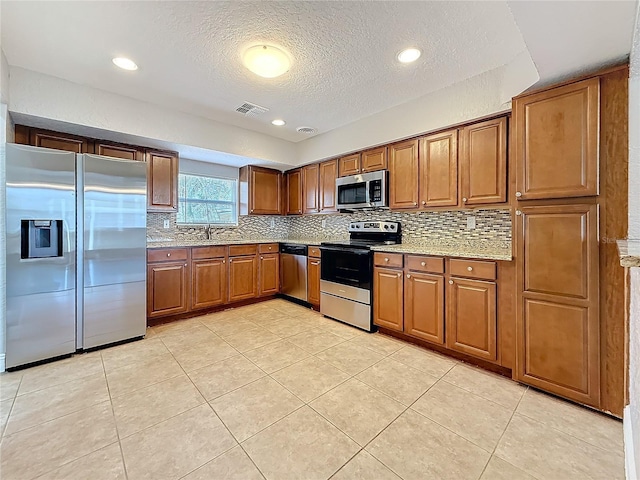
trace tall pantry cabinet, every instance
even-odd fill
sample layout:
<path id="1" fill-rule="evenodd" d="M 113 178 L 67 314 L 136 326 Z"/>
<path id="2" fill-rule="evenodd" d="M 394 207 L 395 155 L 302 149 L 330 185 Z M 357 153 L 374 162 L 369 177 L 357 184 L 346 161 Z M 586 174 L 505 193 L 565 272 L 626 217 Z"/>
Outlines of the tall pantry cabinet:
<path id="1" fill-rule="evenodd" d="M 623 314 L 614 290 L 623 287 L 622 272 L 610 258 L 612 251 L 599 240 L 610 235 L 626 235 L 626 197 L 626 182 L 615 185 L 615 172 L 625 171 L 626 153 L 622 145 L 626 143 L 626 90 L 627 68 L 619 68 L 605 74 L 516 97 L 513 102 L 515 173 L 515 253 L 517 265 L 517 347 L 515 379 L 573 400 L 620 415 L 624 399 Z"/>

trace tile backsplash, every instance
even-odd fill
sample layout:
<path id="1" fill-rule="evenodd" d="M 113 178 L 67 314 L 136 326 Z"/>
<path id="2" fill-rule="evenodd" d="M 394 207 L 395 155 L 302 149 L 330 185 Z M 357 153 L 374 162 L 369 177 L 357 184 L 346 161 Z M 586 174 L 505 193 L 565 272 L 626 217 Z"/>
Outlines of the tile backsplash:
<path id="1" fill-rule="evenodd" d="M 488 241 L 511 242 L 512 230 L 511 214 L 509 209 L 460 210 L 404 213 L 380 209 L 345 214 L 293 216 L 284 217 L 272 216 L 241 216 L 237 227 L 211 228 L 211 236 L 220 240 L 249 239 L 301 239 L 348 238 L 347 226 L 351 221 L 398 221 L 402 224 L 403 243 L 419 243 L 452 239 L 468 241 Z M 202 239 L 206 237 L 204 227 L 176 226 L 176 213 L 147 213 L 147 234 L 150 239 L 159 240 L 169 240 L 189 238 Z M 475 217 L 475 229 L 467 229 L 467 219 L 471 216 Z M 163 220 L 169 220 L 170 229 L 163 229 Z"/>

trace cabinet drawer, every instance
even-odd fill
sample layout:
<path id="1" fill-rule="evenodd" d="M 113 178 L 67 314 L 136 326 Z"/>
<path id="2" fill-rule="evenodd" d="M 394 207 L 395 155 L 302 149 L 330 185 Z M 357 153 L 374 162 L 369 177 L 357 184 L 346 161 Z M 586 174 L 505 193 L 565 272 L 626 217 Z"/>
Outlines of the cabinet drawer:
<path id="1" fill-rule="evenodd" d="M 169 248 L 167 249 L 151 249 L 147 251 L 147 259 L 148 263 L 171 261 L 177 261 L 186 260 L 188 257 L 188 250 L 185 248 Z"/>
<path id="2" fill-rule="evenodd" d="M 496 280 L 496 263 L 494 262 L 456 259 L 450 259 L 450 274 L 456 276 L 492 280 Z"/>
<path id="3" fill-rule="evenodd" d="M 202 247 L 192 247 L 192 259 L 203 259 L 224 257 L 226 253 L 226 246 L 204 246 Z"/>
<path id="4" fill-rule="evenodd" d="M 278 253 L 279 251 L 279 244 L 277 243 L 272 243 L 270 244 L 262 244 L 258 245 L 259 253 Z"/>
<path id="5" fill-rule="evenodd" d="M 403 267 L 403 254 L 396 254 L 380 252 L 376 252 L 374 255 L 374 264 L 377 266 L 401 268 Z"/>
<path id="6" fill-rule="evenodd" d="M 406 267 L 410 270 L 422 272 L 439 273 L 444 273 L 444 258 L 440 257 L 419 256 L 413 255 L 406 255 L 405 257 Z"/>
<path id="7" fill-rule="evenodd" d="M 316 258 L 320 258 L 321 254 L 319 247 L 309 247 L 308 250 L 308 256 L 311 257 Z"/>
<path id="8" fill-rule="evenodd" d="M 254 244 L 249 245 L 229 245 L 229 256 L 253 255 L 257 254 L 258 246 Z"/>

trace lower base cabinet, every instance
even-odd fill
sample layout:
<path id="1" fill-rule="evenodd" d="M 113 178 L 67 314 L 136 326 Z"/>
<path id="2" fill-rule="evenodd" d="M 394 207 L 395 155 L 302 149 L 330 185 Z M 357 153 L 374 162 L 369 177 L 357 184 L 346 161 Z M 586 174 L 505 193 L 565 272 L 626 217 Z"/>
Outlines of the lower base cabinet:
<path id="1" fill-rule="evenodd" d="M 497 339 L 496 284 L 492 282 L 473 280 L 451 277 L 448 283 L 447 296 L 448 300 L 447 333 L 447 347 L 451 349 L 489 361 L 495 361 L 497 357 Z"/>
<path id="2" fill-rule="evenodd" d="M 279 292 L 280 266 L 279 254 L 261 254 L 259 258 L 259 267 L 258 267 L 260 279 L 259 280 L 259 290 L 258 295 L 261 296 L 273 295 Z"/>
<path id="3" fill-rule="evenodd" d="M 374 318 L 373 320 L 376 325 L 386 328 L 402 332 L 404 328 L 403 311 L 403 275 L 402 271 L 388 268 L 376 268 L 374 270 L 374 290 L 373 297 Z"/>
<path id="4" fill-rule="evenodd" d="M 444 276 L 410 272 L 405 275 L 404 284 L 404 330 L 407 334 L 441 345 L 445 344 L 445 333 Z"/>
<path id="5" fill-rule="evenodd" d="M 307 273 L 308 277 L 307 288 L 307 299 L 309 303 L 315 306 L 320 306 L 320 282 L 321 260 L 318 258 L 307 258 Z"/>
<path id="6" fill-rule="evenodd" d="M 188 263 L 182 261 L 177 262 L 166 262 L 155 264 L 149 264 L 147 268 L 147 317 L 155 317 L 184 313 L 188 310 L 187 294 L 188 268 Z"/>
<path id="7" fill-rule="evenodd" d="M 258 258 L 255 254 L 248 256 L 240 256 L 229 258 L 229 290 L 228 301 L 233 302 L 253 298 L 257 296 L 258 272 Z"/>
<path id="8" fill-rule="evenodd" d="M 218 258 L 198 260 L 193 260 L 191 270 L 192 277 L 191 280 L 192 290 L 191 309 L 197 309 L 206 308 L 224 304 L 227 298 L 227 269 L 226 258 Z"/>

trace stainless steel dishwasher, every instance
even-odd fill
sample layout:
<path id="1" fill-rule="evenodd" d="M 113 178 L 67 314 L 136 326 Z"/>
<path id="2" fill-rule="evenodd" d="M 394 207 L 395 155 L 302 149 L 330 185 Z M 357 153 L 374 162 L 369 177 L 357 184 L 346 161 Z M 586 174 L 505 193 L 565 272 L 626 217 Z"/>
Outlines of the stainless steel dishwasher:
<path id="1" fill-rule="evenodd" d="M 280 249 L 281 294 L 307 302 L 307 246 L 303 245 L 282 243 Z"/>

